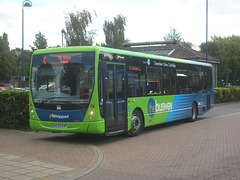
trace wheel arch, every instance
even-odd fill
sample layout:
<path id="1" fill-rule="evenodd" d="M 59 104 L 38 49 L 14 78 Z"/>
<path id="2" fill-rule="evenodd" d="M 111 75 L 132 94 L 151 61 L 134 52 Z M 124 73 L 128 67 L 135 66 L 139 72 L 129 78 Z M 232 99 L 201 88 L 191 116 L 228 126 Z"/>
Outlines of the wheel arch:
<path id="1" fill-rule="evenodd" d="M 143 119 L 143 129 L 145 126 L 145 119 L 144 114 L 141 108 L 140 107 L 136 107 L 133 112 L 137 110 L 138 111 L 140 112 Z"/>
<path id="2" fill-rule="evenodd" d="M 198 115 L 198 110 L 199 112 L 198 108 L 198 104 L 196 100 L 194 100 L 192 104 L 192 105 L 195 104 L 196 105 L 197 113 L 197 117 Z"/>
<path id="3" fill-rule="evenodd" d="M 197 120 L 198 116 L 198 105 L 196 101 L 193 101 L 191 108 L 191 116 L 188 118 L 189 122 L 193 122 Z"/>

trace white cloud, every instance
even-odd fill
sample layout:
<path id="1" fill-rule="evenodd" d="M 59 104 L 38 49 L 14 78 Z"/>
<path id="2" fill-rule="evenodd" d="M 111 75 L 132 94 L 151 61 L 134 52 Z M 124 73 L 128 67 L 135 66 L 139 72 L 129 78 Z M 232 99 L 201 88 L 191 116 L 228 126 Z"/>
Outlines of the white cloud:
<path id="1" fill-rule="evenodd" d="M 172 26 L 180 32 L 185 41 L 189 41 L 197 45 L 205 41 L 206 31 L 206 1 L 198 0 L 170 0 L 166 1 L 158 0 L 136 0 L 132 1 L 126 0 L 88 0 L 40 0 L 42 1 L 32 0 L 33 7 L 25 10 L 25 48 L 29 48 L 35 39 L 35 35 L 40 31 L 47 37 L 49 46 L 61 45 L 61 31 L 65 26 L 65 21 L 64 17 L 66 13 L 78 10 L 88 9 L 92 13 L 93 19 L 93 23 L 88 29 L 96 29 L 98 35 L 95 39 L 96 44 L 104 42 L 104 35 L 102 29 L 103 24 L 106 18 L 113 21 L 113 17 L 120 13 L 127 17 L 127 23 L 125 36 L 134 42 L 147 41 L 161 41 L 169 31 Z M 209 3 L 209 37 L 215 35 L 227 36 L 232 34 L 239 35 L 240 27 L 238 26 L 240 17 L 240 5 L 236 4 L 236 0 L 211 0 Z M 0 4 L 0 35 L 4 32 L 8 33 L 11 48 L 21 47 L 22 35 L 22 3 L 14 0 L 3 0 Z M 95 9 L 97 17 L 93 14 Z"/>
<path id="2" fill-rule="evenodd" d="M 1 3 L 0 4 L 0 35 L 2 35 L 5 31 L 8 35 L 9 41 L 13 44 L 17 44 L 18 41 L 22 42 L 21 41 L 21 28 L 19 29 L 21 26 L 22 14 L 21 5 L 18 3 L 6 1 L 5 1 Z M 21 45 L 21 43 L 17 46 Z"/>

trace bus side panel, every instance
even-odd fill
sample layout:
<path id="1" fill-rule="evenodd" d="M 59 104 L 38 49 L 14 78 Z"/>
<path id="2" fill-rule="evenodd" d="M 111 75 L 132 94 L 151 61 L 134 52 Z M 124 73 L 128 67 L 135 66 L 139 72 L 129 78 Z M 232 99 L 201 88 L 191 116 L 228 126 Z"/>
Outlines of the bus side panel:
<path id="1" fill-rule="evenodd" d="M 144 97 L 132 98 L 128 98 L 128 129 L 132 128 L 131 127 L 131 117 L 133 113 L 133 112 L 136 108 L 140 108 L 142 110 L 144 118 L 145 123 L 145 127 L 168 122 L 174 121 L 191 117 L 192 113 L 192 106 L 193 102 L 197 103 L 199 115 L 206 113 L 209 109 L 207 109 L 207 96 L 209 96 L 209 94 L 189 94 L 185 95 L 181 95 L 159 96 Z"/>
<path id="2" fill-rule="evenodd" d="M 187 118 L 191 116 L 191 111 L 193 99 L 192 95 L 175 95 L 175 96 L 173 100 L 173 107 L 171 111 L 170 110 L 166 118 L 165 122 L 169 122 L 182 119 Z"/>
<path id="3" fill-rule="evenodd" d="M 198 115 L 200 115 L 204 114 L 208 111 L 214 106 L 211 104 L 212 100 L 210 100 L 211 96 L 210 94 L 205 94 L 199 93 L 201 94 L 197 94 L 179 95 L 175 95 L 173 102 L 173 106 L 172 111 L 169 111 L 169 112 L 165 121 L 165 122 L 169 122 L 173 121 L 187 118 L 191 117 L 192 113 L 192 108 L 193 102 L 196 102 L 198 109 Z M 210 107 L 208 107 L 208 102 L 209 104 Z M 208 99 L 209 97 L 209 101 Z"/>

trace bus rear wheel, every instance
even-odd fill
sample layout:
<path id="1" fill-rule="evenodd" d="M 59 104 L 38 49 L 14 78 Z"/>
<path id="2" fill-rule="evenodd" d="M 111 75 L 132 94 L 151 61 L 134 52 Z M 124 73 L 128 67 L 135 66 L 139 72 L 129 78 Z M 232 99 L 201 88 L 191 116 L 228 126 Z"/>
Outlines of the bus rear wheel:
<path id="1" fill-rule="evenodd" d="M 128 131 L 128 136 L 135 136 L 139 135 L 143 128 L 143 118 L 141 113 L 139 112 L 141 111 L 135 110 L 134 111 L 131 118 L 131 128 L 129 132 Z"/>
<path id="2" fill-rule="evenodd" d="M 197 120 L 197 118 L 198 112 L 196 103 L 194 102 L 192 106 L 192 114 L 190 118 L 189 119 L 190 122 L 193 122 Z"/>

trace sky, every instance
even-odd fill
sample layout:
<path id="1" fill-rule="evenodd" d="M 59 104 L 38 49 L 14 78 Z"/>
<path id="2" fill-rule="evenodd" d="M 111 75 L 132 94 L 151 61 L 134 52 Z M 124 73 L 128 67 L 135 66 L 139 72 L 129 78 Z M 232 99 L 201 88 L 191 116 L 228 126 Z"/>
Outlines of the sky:
<path id="1" fill-rule="evenodd" d="M 127 19 L 125 30 L 125 37 L 132 42 L 159 41 L 163 41 L 166 34 L 170 32 L 171 27 L 177 29 L 177 32 L 181 33 L 183 39 L 194 44 L 196 50 L 202 42 L 206 42 L 206 0 L 31 0 L 32 4 L 32 8 L 24 8 L 24 49 L 30 49 L 30 44 L 32 47 L 35 40 L 35 34 L 42 33 L 46 38 L 49 46 L 56 46 L 62 44 L 62 38 L 61 31 L 65 26 L 65 18 L 68 13 L 78 11 L 87 10 L 92 14 L 93 22 L 88 28 L 88 30 L 96 30 L 97 35 L 94 39 L 94 44 L 100 44 L 105 42 L 105 37 L 102 29 L 105 20 L 113 21 L 114 17 L 119 14 L 124 15 Z M 222 36 L 240 35 L 240 3 L 236 0 L 209 0 L 208 37 L 209 41 L 213 35 Z M 8 35 L 9 45 L 11 49 L 22 47 L 22 6 L 23 0 L 0 0 L 0 37 L 5 31 Z"/>

